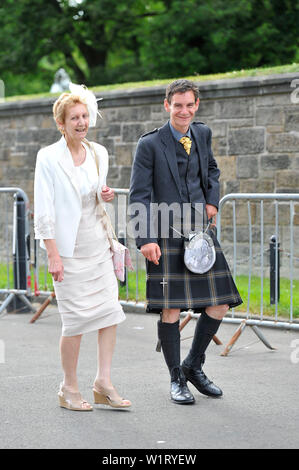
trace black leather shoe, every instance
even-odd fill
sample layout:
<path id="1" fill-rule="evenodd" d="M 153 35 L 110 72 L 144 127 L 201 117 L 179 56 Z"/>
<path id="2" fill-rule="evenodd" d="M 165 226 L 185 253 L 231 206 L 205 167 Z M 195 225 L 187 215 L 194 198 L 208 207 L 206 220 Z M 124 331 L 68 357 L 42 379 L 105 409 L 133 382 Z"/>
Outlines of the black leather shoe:
<path id="1" fill-rule="evenodd" d="M 181 368 L 176 368 L 172 370 L 171 374 L 170 397 L 173 402 L 177 404 L 193 404 L 195 401 L 194 397 L 188 388 L 184 375 L 182 372 Z"/>
<path id="2" fill-rule="evenodd" d="M 223 394 L 222 390 L 211 381 L 210 381 L 201 368 L 195 369 L 188 367 L 183 363 L 182 368 L 184 374 L 187 381 L 191 382 L 197 389 L 201 393 L 208 396 L 215 398 L 220 398 Z"/>

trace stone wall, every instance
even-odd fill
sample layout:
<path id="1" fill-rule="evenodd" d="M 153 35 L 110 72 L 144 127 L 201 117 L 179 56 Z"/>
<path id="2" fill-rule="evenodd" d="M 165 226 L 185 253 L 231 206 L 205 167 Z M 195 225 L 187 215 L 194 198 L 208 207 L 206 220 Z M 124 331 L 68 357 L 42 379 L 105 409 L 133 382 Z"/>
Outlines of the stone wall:
<path id="1" fill-rule="evenodd" d="M 299 192 L 299 105 L 291 101 L 291 83 L 299 74 L 284 74 L 271 76 L 199 82 L 201 94 L 201 101 L 197 117 L 209 125 L 213 132 L 213 151 L 221 172 L 221 196 L 233 192 L 243 193 L 254 192 Z M 150 88 L 131 89 L 106 92 L 98 96 L 105 98 L 100 103 L 103 120 L 98 120 L 97 128 L 89 130 L 89 139 L 97 141 L 106 146 L 110 155 L 110 166 L 108 184 L 114 187 L 128 188 L 132 161 L 138 138 L 144 133 L 162 125 L 168 117 L 162 106 L 166 87 L 154 86 Z M 38 149 L 55 141 L 60 137 L 51 115 L 51 110 L 54 98 L 13 102 L 0 103 L 0 186 L 19 186 L 27 193 L 32 205 L 33 201 L 33 184 L 35 160 Z M 295 224 L 299 224 L 299 207 L 295 204 Z M 225 222 L 230 226 L 228 218 Z"/>

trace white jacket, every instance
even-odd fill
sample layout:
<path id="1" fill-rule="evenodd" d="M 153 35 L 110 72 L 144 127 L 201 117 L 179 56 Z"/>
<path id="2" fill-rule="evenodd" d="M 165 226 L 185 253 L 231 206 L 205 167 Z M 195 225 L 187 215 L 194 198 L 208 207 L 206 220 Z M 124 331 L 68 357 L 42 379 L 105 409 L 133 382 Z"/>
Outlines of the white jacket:
<path id="1" fill-rule="evenodd" d="M 75 169 L 71 155 L 67 147 L 67 142 L 63 136 L 59 141 L 40 150 L 37 155 L 35 172 L 34 189 L 34 222 L 35 238 L 41 240 L 40 244 L 42 248 L 45 248 L 43 239 L 55 239 L 59 254 L 66 257 L 70 257 L 73 255 L 78 228 L 81 216 L 82 204 L 80 190 L 78 187 L 75 174 Z M 105 147 L 96 143 L 92 143 L 98 161 L 99 175 L 97 195 L 100 200 L 101 187 L 105 184 L 108 170 L 108 153 Z"/>

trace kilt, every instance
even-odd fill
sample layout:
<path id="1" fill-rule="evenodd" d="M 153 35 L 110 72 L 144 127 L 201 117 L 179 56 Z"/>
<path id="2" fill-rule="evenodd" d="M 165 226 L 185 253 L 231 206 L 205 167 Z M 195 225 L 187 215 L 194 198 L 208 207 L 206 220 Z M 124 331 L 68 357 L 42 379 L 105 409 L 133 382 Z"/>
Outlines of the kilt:
<path id="1" fill-rule="evenodd" d="M 184 238 L 163 238 L 158 241 L 161 251 L 161 257 L 159 261 L 159 266 L 146 260 L 147 274 L 146 290 L 147 304 L 146 311 L 152 313 L 161 313 L 162 309 L 177 308 L 183 311 L 191 309 L 196 313 L 200 313 L 204 312 L 206 307 L 228 304 L 231 309 L 241 304 L 242 300 L 233 279 L 224 255 L 216 237 L 216 227 L 208 231 L 214 242 L 216 254 L 216 260 L 213 266 L 207 273 L 199 274 L 193 273 L 187 269 L 184 263 Z"/>

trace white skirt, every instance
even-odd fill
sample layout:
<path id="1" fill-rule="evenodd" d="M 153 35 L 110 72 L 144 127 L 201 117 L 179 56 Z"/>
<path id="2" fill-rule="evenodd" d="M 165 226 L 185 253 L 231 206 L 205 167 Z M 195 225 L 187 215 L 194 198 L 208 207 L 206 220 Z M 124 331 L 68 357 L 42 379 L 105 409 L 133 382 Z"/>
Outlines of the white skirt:
<path id="1" fill-rule="evenodd" d="M 62 336 L 74 336 L 115 325 L 125 320 L 125 315 L 118 299 L 118 283 L 114 271 L 109 241 L 102 223 L 96 214 L 95 205 L 95 199 L 90 199 L 83 206 L 73 257 L 69 258 L 61 257 L 64 267 L 64 280 L 60 283 L 54 281 L 54 287 L 59 310 L 62 321 Z"/>

